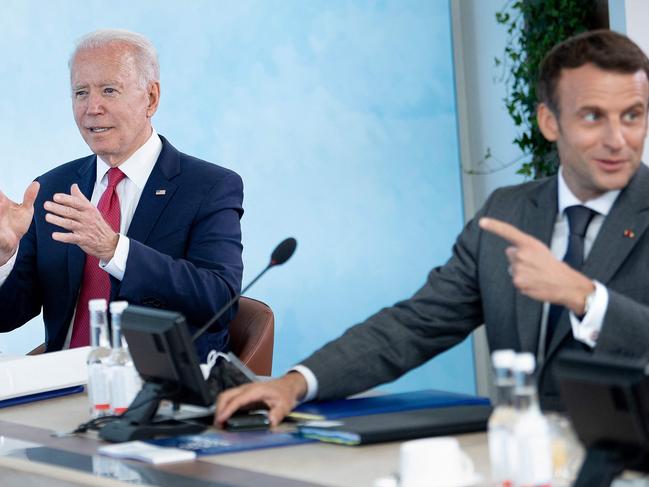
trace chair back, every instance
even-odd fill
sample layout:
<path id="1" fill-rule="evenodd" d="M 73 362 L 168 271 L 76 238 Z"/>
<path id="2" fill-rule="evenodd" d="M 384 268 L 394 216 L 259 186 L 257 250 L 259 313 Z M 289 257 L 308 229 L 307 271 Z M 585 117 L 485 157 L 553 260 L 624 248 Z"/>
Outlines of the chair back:
<path id="1" fill-rule="evenodd" d="M 43 343 L 38 346 L 26 354 L 27 355 L 39 355 L 45 352 L 46 350 L 46 345 L 47 344 Z"/>
<path id="2" fill-rule="evenodd" d="M 241 297 L 239 301 L 239 308 L 236 316 L 229 325 L 231 351 L 256 374 L 267 376 L 271 376 L 274 339 L 274 316 L 272 311 L 265 303 L 251 298 Z M 36 355 L 45 352 L 45 344 L 43 343 L 27 354 Z"/>
<path id="3" fill-rule="evenodd" d="M 274 316 L 272 311 L 265 303 L 251 298 L 240 297 L 237 315 L 229 324 L 230 342 L 231 351 L 256 374 L 267 376 L 271 376 L 274 339 Z"/>

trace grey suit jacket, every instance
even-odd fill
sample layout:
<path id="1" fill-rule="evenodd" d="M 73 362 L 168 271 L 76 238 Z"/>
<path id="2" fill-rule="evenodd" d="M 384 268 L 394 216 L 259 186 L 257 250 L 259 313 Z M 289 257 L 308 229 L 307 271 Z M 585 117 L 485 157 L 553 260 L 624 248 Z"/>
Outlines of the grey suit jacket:
<path id="1" fill-rule="evenodd" d="M 303 362 L 318 378 L 318 399 L 343 397 L 394 379 L 465 339 L 470 332 L 485 323 L 490 350 L 510 348 L 537 354 L 541 325 L 542 303 L 524 296 L 515 289 L 507 272 L 508 264 L 505 253 L 507 241 L 479 229 L 478 218 L 488 216 L 508 222 L 549 245 L 557 212 L 557 177 L 553 177 L 496 190 L 471 222 L 467 224 L 455 243 L 452 256 L 446 264 L 431 270 L 424 286 L 411 298 L 379 311 L 364 322 L 349 329 L 339 338 L 327 344 Z M 643 165 L 620 195 L 605 220 L 581 272 L 605 285 L 610 294 L 602 330 L 593 353 L 610 353 L 631 357 L 644 356 L 649 348 L 649 231 L 649 169 Z M 553 365 L 558 352 L 574 345 L 568 313 L 564 311 L 545 357 L 544 367 L 539 371 L 539 389 L 543 406 L 551 408 L 561 408 L 553 375 Z"/>

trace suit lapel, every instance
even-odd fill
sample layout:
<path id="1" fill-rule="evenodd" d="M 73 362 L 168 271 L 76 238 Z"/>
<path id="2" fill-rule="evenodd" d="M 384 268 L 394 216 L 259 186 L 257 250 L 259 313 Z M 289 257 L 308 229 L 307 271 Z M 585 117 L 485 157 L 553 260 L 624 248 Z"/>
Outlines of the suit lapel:
<path id="1" fill-rule="evenodd" d="M 625 190 L 621 192 L 604 222 L 582 269 L 585 275 L 606 285 L 627 258 L 643 234 L 649 226 L 649 179 L 649 169 L 642 165 Z M 568 313 L 566 310 L 562 315 L 548 350 L 547 356 L 555 352 L 561 343 L 571 331 L 571 327 Z M 628 237 L 632 232 L 633 238 Z"/>
<path id="2" fill-rule="evenodd" d="M 590 277 L 606 284 L 620 267 L 638 242 L 649 225 L 649 170 L 643 164 L 625 191 L 621 192 L 605 221 L 587 259 L 584 264 L 583 272 Z M 633 238 L 628 237 L 632 234 Z"/>
<path id="3" fill-rule="evenodd" d="M 177 185 L 169 180 L 180 173 L 179 153 L 164 137 L 160 136 L 163 143 L 163 147 L 159 157 L 146 183 L 126 236 L 144 243 L 155 226 L 162 212 L 169 202 L 177 189 Z"/>
<path id="4" fill-rule="evenodd" d="M 73 298 L 74 302 L 76 302 L 78 290 L 82 279 L 83 269 L 85 261 L 85 254 L 78 245 L 67 245 L 68 272 L 68 277 L 69 287 L 72 292 L 70 293 Z M 85 197 L 89 200 L 91 199 L 96 179 L 96 156 L 88 156 L 86 161 L 81 166 L 70 185 L 76 183 Z"/>
<path id="5" fill-rule="evenodd" d="M 554 226 L 558 206 L 557 185 L 557 180 L 554 176 L 538 187 L 529 196 L 522 208 L 522 221 L 519 226 L 520 230 L 536 238 L 549 246 Z M 516 296 L 516 322 L 522 350 L 536 354 L 538 342 L 543 303 L 532 299 L 517 291 Z"/>

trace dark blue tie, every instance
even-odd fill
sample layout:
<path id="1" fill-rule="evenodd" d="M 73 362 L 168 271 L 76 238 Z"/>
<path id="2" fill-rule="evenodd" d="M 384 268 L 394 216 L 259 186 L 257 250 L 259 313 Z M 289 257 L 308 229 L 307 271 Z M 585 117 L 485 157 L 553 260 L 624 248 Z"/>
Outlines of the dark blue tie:
<path id="1" fill-rule="evenodd" d="M 576 270 L 580 270 L 583 265 L 584 257 L 584 238 L 589 224 L 596 212 L 584 206 L 578 205 L 568 207 L 564 210 L 568 219 L 569 230 L 568 245 L 563 261 Z M 561 313 L 564 308 L 563 306 L 552 304 L 549 309 L 545 347 L 547 353 L 559 320 Z"/>

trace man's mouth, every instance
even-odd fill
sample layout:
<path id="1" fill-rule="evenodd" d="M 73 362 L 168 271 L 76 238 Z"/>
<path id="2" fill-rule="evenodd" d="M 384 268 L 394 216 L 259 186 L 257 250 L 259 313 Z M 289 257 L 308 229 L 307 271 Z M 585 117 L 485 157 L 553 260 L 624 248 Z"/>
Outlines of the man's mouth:
<path id="1" fill-rule="evenodd" d="M 624 166 L 627 161 L 626 159 L 609 159 L 604 158 L 600 159 L 597 159 L 600 168 L 610 171 L 614 171 L 619 169 Z"/>
<path id="2" fill-rule="evenodd" d="M 601 163 L 614 165 L 615 164 L 620 164 L 624 162 L 624 160 L 622 159 L 598 159 Z"/>
<path id="3" fill-rule="evenodd" d="M 102 133 L 107 131 L 112 127 L 88 127 L 88 130 L 93 133 Z"/>

